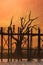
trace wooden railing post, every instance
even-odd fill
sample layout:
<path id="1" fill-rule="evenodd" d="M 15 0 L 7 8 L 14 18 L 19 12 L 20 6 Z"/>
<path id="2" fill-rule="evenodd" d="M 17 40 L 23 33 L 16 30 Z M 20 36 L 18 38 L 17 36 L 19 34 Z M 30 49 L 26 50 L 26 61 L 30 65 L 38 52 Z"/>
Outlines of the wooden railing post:
<path id="1" fill-rule="evenodd" d="M 15 33 L 15 25 L 13 25 L 13 33 Z"/>
<path id="2" fill-rule="evenodd" d="M 11 33 L 10 40 L 11 42 L 10 41 L 11 45 L 11 63 L 12 61 L 12 29 L 11 27 Z"/>
<path id="3" fill-rule="evenodd" d="M 32 60 L 32 28 L 31 30 L 30 41 L 30 60 Z"/>
<path id="4" fill-rule="evenodd" d="M 3 62 L 3 28 L 1 26 L 1 62 Z"/>
<path id="5" fill-rule="evenodd" d="M 16 57 L 18 60 L 19 62 L 20 57 L 19 53 L 20 55 L 20 50 L 19 52 L 20 48 L 20 36 L 18 35 L 18 40 L 16 43 L 16 49 L 15 54 L 16 52 Z M 18 33 L 19 35 L 20 31 L 20 28 L 18 26 Z"/>
<path id="6" fill-rule="evenodd" d="M 22 51 L 21 47 L 22 41 L 22 35 L 23 37 L 22 33 L 22 29 L 20 27 L 20 58 L 22 62 Z"/>
<path id="7" fill-rule="evenodd" d="M 40 61 L 40 29 L 38 27 L 38 61 Z"/>
<path id="8" fill-rule="evenodd" d="M 27 28 L 28 32 L 27 31 L 28 36 L 27 34 L 28 37 L 28 41 L 27 50 L 27 60 L 28 62 L 30 58 L 29 51 L 30 51 L 29 48 L 29 28 Z"/>
<path id="9" fill-rule="evenodd" d="M 9 59 L 10 57 L 12 62 L 12 28 L 11 30 L 9 26 L 8 28 L 8 61 L 9 63 Z M 11 35 L 10 36 L 10 34 L 11 34 Z"/>

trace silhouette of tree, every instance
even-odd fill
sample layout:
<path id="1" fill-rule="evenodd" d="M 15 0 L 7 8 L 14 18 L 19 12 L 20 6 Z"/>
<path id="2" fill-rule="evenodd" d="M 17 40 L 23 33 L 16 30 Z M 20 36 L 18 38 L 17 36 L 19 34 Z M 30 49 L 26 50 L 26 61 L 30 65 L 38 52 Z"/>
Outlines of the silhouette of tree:
<path id="1" fill-rule="evenodd" d="M 37 29 L 35 27 L 36 25 L 31 26 L 32 22 L 38 18 L 39 17 L 37 17 L 33 19 L 31 19 L 30 15 L 31 17 L 31 12 L 30 10 L 28 21 L 26 22 L 24 17 L 22 17 L 20 18 L 21 22 L 21 26 L 19 31 L 20 33 L 19 38 L 20 36 L 20 39 L 16 39 L 16 38 L 12 36 L 12 38 L 16 40 L 15 44 L 16 42 L 16 47 L 17 55 L 20 56 L 22 52 L 21 51 L 21 44 L 24 37 L 25 36 L 20 34 L 25 33 L 29 32 L 28 31 L 27 28 L 32 29 L 33 28 Z M 31 45 L 31 44 L 30 43 L 30 45 Z"/>

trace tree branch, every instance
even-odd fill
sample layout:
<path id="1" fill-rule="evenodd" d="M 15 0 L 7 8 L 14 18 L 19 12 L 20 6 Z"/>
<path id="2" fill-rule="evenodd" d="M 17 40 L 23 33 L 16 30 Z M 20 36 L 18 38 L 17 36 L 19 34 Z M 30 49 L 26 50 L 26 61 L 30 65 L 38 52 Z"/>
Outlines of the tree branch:
<path id="1" fill-rule="evenodd" d="M 25 21 L 24 17 L 20 17 L 21 21 L 21 27 L 24 28 L 24 25 Z M 24 21 L 23 22 L 23 20 L 24 20 Z"/>
<path id="2" fill-rule="evenodd" d="M 13 36 L 11 37 L 17 41 L 20 41 L 17 39 Z"/>
<path id="3" fill-rule="evenodd" d="M 33 29 L 37 30 L 35 26 L 36 26 L 38 25 L 35 25 L 28 27 L 30 29 L 31 28 L 35 28 Z M 26 27 L 26 30 L 22 33 L 25 33 L 26 31 L 26 34 L 28 30 L 27 29 Z M 30 32 L 30 31 L 29 30 L 29 32 Z"/>

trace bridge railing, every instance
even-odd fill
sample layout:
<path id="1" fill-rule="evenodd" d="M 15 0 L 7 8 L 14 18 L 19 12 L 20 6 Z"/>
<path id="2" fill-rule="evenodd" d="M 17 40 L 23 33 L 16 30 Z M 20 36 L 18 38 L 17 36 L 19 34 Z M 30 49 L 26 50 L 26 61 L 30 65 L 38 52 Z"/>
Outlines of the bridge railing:
<path id="1" fill-rule="evenodd" d="M 25 49 L 21 49 L 22 39 L 24 36 L 27 36 L 28 38 L 27 37 L 28 45 L 27 45 L 27 49 L 26 50 L 27 50 L 27 56 L 26 55 L 28 61 L 30 60 L 34 57 L 32 57 L 32 53 L 34 52 L 32 51 L 32 41 L 34 41 L 31 39 L 36 36 L 39 38 L 37 39 L 38 40 L 37 55 L 36 55 L 36 58 L 38 58 L 39 61 L 42 54 L 41 54 L 41 48 L 40 48 L 40 45 L 41 45 L 41 37 L 43 37 L 43 34 L 41 34 L 40 28 L 38 28 L 38 33 L 33 33 L 33 29 L 31 29 L 31 32 L 29 32 L 29 28 L 27 28 L 28 32 L 27 33 L 22 33 L 22 32 L 20 32 L 21 30 L 20 28 L 18 28 L 18 33 L 14 33 L 12 32 L 12 28 L 10 28 L 8 27 L 7 33 L 3 32 L 3 27 L 0 28 L 0 35 L 1 35 L 1 38 L 0 39 L 1 39 L 1 52 L 0 53 L 1 53 L 1 61 L 3 61 L 3 44 L 4 42 L 3 41 L 4 36 L 6 36 L 7 34 L 8 38 L 7 41 L 8 41 L 8 53 L 7 54 L 8 54 L 8 63 L 10 58 L 12 62 L 13 57 L 12 57 L 13 54 L 13 56 L 16 55 L 18 60 L 21 59 L 22 60 L 23 56 L 22 56 L 22 52 L 21 51 Z M 12 53 L 12 39 L 16 40 L 16 43 L 18 43 L 18 44 L 16 44 L 16 51 L 15 50 L 16 54 L 15 53 Z M 17 39 L 14 37 L 16 35 L 18 36 L 18 39 Z M 14 30 L 13 30 L 14 31 Z M 17 54 L 17 55 L 16 54 Z M 5 56 L 6 56 L 6 55 Z M 20 57 L 20 58 L 19 58 Z"/>

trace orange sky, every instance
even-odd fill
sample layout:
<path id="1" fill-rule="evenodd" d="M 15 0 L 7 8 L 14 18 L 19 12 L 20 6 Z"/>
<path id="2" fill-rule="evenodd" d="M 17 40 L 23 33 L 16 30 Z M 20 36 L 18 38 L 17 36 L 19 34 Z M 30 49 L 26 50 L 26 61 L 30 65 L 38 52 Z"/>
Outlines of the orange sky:
<path id="1" fill-rule="evenodd" d="M 19 26 L 20 22 L 21 21 L 19 21 L 21 16 L 25 16 L 29 14 L 29 13 L 31 9 L 32 15 L 33 18 L 39 16 L 39 19 L 34 21 L 36 22 L 36 24 L 37 22 L 40 27 L 42 31 L 43 29 L 43 0 L 0 0 L 0 26 L 8 26 L 10 23 L 11 17 L 14 16 L 13 23 L 14 24 L 17 26 L 15 27 Z M 19 23 L 18 24 L 18 22 L 19 22 Z"/>
<path id="2" fill-rule="evenodd" d="M 43 0 L 0 0 L 0 26 L 8 26 L 10 23 L 11 17 L 14 16 L 13 23 L 13 24 L 17 23 L 15 24 L 18 25 L 18 20 L 20 20 L 19 16 L 20 17 L 21 16 L 25 16 L 27 13 L 28 12 L 31 10 L 32 14 L 32 17 L 36 17 L 39 16 L 39 20 L 37 21 L 41 24 L 39 24 L 41 27 L 42 29 L 43 23 L 42 25 L 43 21 Z"/>

